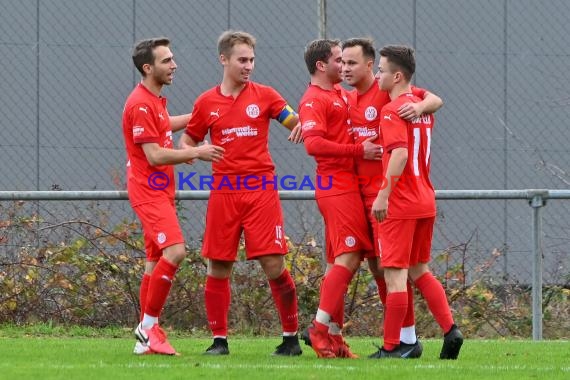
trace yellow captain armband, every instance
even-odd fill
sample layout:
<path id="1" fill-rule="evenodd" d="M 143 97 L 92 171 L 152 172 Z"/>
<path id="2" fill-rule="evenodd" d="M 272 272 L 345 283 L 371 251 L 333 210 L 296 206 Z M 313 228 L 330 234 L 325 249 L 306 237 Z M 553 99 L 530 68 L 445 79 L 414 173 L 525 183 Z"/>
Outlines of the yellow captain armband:
<path id="1" fill-rule="evenodd" d="M 276 118 L 277 122 L 278 121 L 283 125 L 287 127 L 291 126 L 292 121 L 296 116 L 297 118 L 297 113 L 293 110 L 291 106 L 287 104 L 284 108 L 278 115 Z"/>

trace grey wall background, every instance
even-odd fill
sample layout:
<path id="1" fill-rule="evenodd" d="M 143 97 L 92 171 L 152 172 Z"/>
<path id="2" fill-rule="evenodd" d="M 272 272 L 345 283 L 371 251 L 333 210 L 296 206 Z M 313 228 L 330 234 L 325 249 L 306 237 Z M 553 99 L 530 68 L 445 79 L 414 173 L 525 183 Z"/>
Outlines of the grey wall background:
<path id="1" fill-rule="evenodd" d="M 229 28 L 249 31 L 258 37 L 254 80 L 274 86 L 295 106 L 309 80 L 302 57 L 305 44 L 319 35 L 319 0 L 208 0 L 165 1 L 0 0 L 0 115 L 0 190 L 109 190 L 123 187 L 125 158 L 121 130 L 121 113 L 125 98 L 139 79 L 130 59 L 131 46 L 140 38 L 162 35 L 170 37 L 179 68 L 173 85 L 165 89 L 171 115 L 190 112 L 195 97 L 221 80 L 221 69 L 217 61 L 216 40 L 220 33 Z M 570 2 L 559 0 L 358 0 L 348 1 L 328 0 L 326 4 L 326 36 L 343 39 L 358 36 L 373 36 L 378 47 L 388 43 L 404 43 L 416 47 L 417 63 L 416 83 L 443 97 L 446 106 L 437 113 L 436 132 L 433 142 L 433 179 L 437 189 L 476 189 L 569 188 L 568 164 L 570 160 L 568 119 L 570 108 L 570 46 L 567 42 Z M 471 278 L 476 278 L 488 260 L 498 260 L 491 274 L 503 281 L 529 281 L 531 270 L 530 236 L 531 210 L 525 201 L 440 201 L 433 256 L 446 252 L 452 256 L 450 264 L 465 262 Z M 569 202 L 552 200 L 545 210 L 545 282 L 569 282 Z M 275 122 L 271 132 L 270 147 L 280 175 L 312 175 L 315 166 L 302 147 L 288 144 L 286 131 Z M 285 201 L 286 231 L 294 241 L 322 240 L 321 218 L 312 201 Z M 206 202 L 184 202 L 184 226 L 190 245 L 199 246 Z M 43 219 L 55 220 L 73 217 L 62 202 L 39 202 L 36 208 Z M 133 217 L 127 202 L 115 202 L 108 208 L 116 220 Z M 179 166 L 177 171 L 209 173 L 209 165 Z M 17 246 L 17 241 L 3 247 L 7 252 Z"/>

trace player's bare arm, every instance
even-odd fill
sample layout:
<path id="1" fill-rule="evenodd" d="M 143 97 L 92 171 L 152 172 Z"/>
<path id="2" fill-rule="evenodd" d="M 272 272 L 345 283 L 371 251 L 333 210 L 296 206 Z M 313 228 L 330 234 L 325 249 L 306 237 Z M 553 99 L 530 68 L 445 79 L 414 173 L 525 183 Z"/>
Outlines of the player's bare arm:
<path id="1" fill-rule="evenodd" d="M 179 149 L 183 149 L 189 147 L 195 147 L 199 144 L 191 138 L 187 133 L 183 133 L 178 143 L 178 147 Z"/>
<path id="2" fill-rule="evenodd" d="M 187 133 L 183 133 L 178 143 L 178 147 L 179 149 L 183 149 L 191 147 L 195 147 L 198 145 L 197 142 L 192 139 Z M 195 162 L 194 158 L 189 160 L 184 163 L 191 165 Z"/>
<path id="3" fill-rule="evenodd" d="M 169 117 L 170 126 L 172 131 L 175 132 L 185 128 L 189 121 L 191 116 L 191 112 L 187 114 L 179 115 Z"/>
<path id="4" fill-rule="evenodd" d="M 384 179 L 385 183 L 382 184 L 382 187 L 373 203 L 371 212 L 375 219 L 381 222 L 387 217 L 388 205 L 388 200 L 391 193 L 402 173 L 407 162 L 408 156 L 407 148 L 395 148 L 391 153 Z"/>
<path id="5" fill-rule="evenodd" d="M 147 143 L 142 144 L 142 148 L 148 161 L 152 166 L 169 165 L 177 164 L 189 161 L 197 158 L 206 161 L 218 161 L 222 159 L 224 150 L 222 147 L 208 144 L 197 147 L 190 146 L 182 149 L 172 149 L 160 147 L 157 143 Z"/>
<path id="6" fill-rule="evenodd" d="M 411 102 L 403 104 L 398 110 L 398 114 L 402 119 L 409 120 L 420 116 L 423 114 L 430 114 L 434 113 L 438 110 L 443 106 L 443 100 L 438 96 L 430 92 L 426 92 L 424 98 L 421 102 L 415 103 Z"/>
<path id="7" fill-rule="evenodd" d="M 208 140 L 204 140 L 203 144 L 197 147 L 192 148 L 197 154 L 197 158 L 203 161 L 210 161 L 217 162 L 223 159 L 223 152 L 226 150 L 223 148 L 215 145 L 209 144 Z"/>
<path id="8" fill-rule="evenodd" d="M 296 126 L 292 129 L 290 134 L 287 140 L 296 144 L 301 143 L 303 142 L 302 133 L 301 123 L 299 121 Z"/>
<path id="9" fill-rule="evenodd" d="M 197 158 L 204 161 L 213 161 L 217 162 L 224 157 L 216 154 L 214 156 L 214 152 L 219 152 L 224 153 L 225 149 L 211 144 L 206 140 L 200 145 L 186 133 L 183 133 L 179 141 L 178 145 L 179 149 L 186 149 L 191 148 L 195 150 L 198 154 Z M 184 162 L 190 165 L 194 163 L 195 159 L 190 160 Z"/>

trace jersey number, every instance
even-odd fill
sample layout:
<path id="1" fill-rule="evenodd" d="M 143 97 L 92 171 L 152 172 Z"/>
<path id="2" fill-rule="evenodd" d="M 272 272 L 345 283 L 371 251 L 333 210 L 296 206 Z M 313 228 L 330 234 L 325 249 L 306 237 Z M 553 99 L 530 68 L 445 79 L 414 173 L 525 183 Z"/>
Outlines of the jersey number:
<path id="1" fill-rule="evenodd" d="M 419 154 L 421 138 L 420 134 L 421 132 L 420 128 L 414 128 L 413 131 L 414 142 L 413 151 L 413 168 L 415 176 L 420 176 L 419 165 Z M 426 132 L 427 138 L 427 142 L 425 162 L 426 169 L 429 162 L 430 155 L 431 137 L 431 129 L 427 127 Z"/>

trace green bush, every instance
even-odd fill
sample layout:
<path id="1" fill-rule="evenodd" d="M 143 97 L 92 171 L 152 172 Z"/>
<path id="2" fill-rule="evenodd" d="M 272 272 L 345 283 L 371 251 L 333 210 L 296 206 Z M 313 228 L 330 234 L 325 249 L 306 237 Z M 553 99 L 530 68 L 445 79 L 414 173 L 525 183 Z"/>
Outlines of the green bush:
<path id="1" fill-rule="evenodd" d="M 97 327 L 118 326 L 131 327 L 136 325 L 139 313 L 138 290 L 144 266 L 144 246 L 139 224 L 136 220 L 125 220 L 109 228 L 105 213 L 99 213 L 97 223 L 76 219 L 53 223 L 41 220 L 27 209 L 24 202 L 3 203 L 0 213 L 7 218 L 0 223 L 0 324 L 48 323 Z M 469 284 L 465 283 L 466 271 L 462 265 L 445 266 L 445 272 L 436 274 L 445 286 L 457 322 L 468 337 L 530 336 L 532 330 L 530 289 L 525 285 L 497 283 L 488 275 L 501 253 L 495 249 L 484 265 L 476 269 Z M 280 326 L 267 281 L 257 262 L 236 262 L 232 280 L 232 302 L 230 310 L 230 333 L 279 334 Z M 177 329 L 207 332 L 203 294 L 206 266 L 198 251 L 188 249 L 188 256 L 178 273 L 166 306 L 161 317 L 162 323 Z M 290 252 L 287 257 L 287 265 L 297 285 L 301 329 L 308 324 L 316 312 L 322 275 L 321 250 L 312 237 L 308 236 L 301 242 L 288 241 Z M 373 279 L 364 264 L 355 276 L 345 301 L 346 331 L 348 335 L 382 335 L 382 309 Z M 548 338 L 569 338 L 570 292 L 567 285 L 544 287 L 544 336 Z M 415 312 L 418 333 L 423 337 L 441 336 L 440 332 L 421 297 L 417 296 Z M 435 255 L 434 260 L 448 263 L 452 257 L 464 255 L 466 250 L 455 247 Z M 42 231 L 65 230 L 56 241 L 50 241 Z"/>

